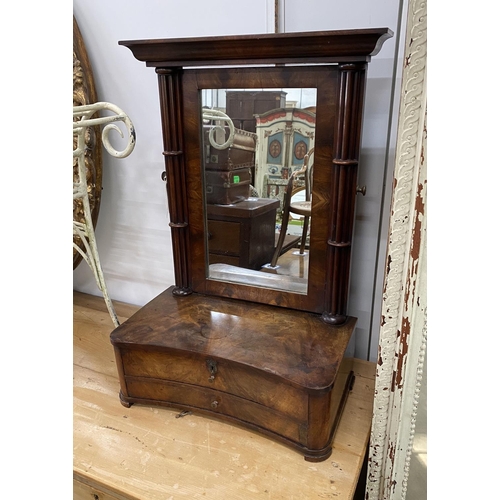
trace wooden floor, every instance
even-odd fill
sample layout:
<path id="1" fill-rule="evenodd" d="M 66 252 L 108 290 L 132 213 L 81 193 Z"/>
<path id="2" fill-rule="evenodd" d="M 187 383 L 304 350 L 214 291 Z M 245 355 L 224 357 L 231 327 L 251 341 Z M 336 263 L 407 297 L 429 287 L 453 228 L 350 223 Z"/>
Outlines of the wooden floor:
<path id="1" fill-rule="evenodd" d="M 301 254 L 299 249 L 294 247 L 285 252 L 278 259 L 276 268 L 269 267 L 269 265 L 262 267 L 261 271 L 264 272 L 299 278 L 307 278 L 308 274 L 309 255 L 309 251 L 307 248 L 303 254 Z"/>
<path id="2" fill-rule="evenodd" d="M 97 500 L 162 500 L 195 499 L 248 500 L 259 499 L 286 500 L 329 499 L 345 500 L 353 498 L 369 437 L 374 389 L 375 364 L 357 360 L 355 370 L 356 380 L 333 444 L 333 453 L 329 459 L 320 463 L 308 463 L 295 451 L 251 431 L 194 414 L 179 417 L 179 410 L 135 405 L 128 409 L 121 405 L 118 398 L 119 386 L 113 350 L 108 338 L 113 326 L 102 299 L 74 292 L 74 499 Z M 114 302 L 121 323 L 136 311 L 137 307 Z"/>

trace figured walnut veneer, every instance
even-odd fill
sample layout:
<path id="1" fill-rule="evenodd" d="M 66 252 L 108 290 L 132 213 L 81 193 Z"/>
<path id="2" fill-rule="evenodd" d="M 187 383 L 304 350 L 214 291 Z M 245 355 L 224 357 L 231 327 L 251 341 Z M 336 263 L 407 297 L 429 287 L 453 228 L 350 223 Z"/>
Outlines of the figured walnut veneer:
<path id="1" fill-rule="evenodd" d="M 331 443 L 341 410 L 353 381 L 349 359 L 343 358 L 356 321 L 353 317 L 332 333 L 332 327 L 324 323 L 317 314 L 289 311 L 265 305 L 254 305 L 250 310 L 245 302 L 193 294 L 185 297 L 173 297 L 171 287 L 141 309 L 111 334 L 111 341 L 115 349 L 121 384 L 121 401 L 127 406 L 133 403 L 152 404 L 179 407 L 226 419 L 265 433 L 297 449 L 309 460 L 324 460 L 331 454 Z M 210 371 L 210 366 L 216 366 L 215 374 Z"/>

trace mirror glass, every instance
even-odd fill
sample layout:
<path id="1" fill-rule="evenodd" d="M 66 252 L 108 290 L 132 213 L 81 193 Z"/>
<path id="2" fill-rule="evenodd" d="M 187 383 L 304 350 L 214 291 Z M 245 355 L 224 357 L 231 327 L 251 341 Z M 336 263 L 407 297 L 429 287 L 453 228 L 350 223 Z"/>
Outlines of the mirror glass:
<path id="1" fill-rule="evenodd" d="M 313 182 L 317 89 L 313 88 L 288 88 L 284 89 L 204 89 L 200 91 L 202 115 L 202 158 L 204 177 L 204 198 L 206 221 L 206 250 L 208 279 L 231 282 L 307 294 L 309 253 L 309 235 L 315 219 L 311 214 L 311 202 Z"/>

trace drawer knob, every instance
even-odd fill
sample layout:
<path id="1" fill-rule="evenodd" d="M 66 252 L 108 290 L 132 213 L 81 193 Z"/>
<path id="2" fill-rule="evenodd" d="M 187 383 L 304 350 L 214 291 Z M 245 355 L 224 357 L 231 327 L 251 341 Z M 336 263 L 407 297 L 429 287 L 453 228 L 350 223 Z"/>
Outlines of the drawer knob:
<path id="1" fill-rule="evenodd" d="M 211 402 L 211 407 L 215 409 L 217 408 L 219 403 L 217 403 L 219 402 L 215 400 Z"/>

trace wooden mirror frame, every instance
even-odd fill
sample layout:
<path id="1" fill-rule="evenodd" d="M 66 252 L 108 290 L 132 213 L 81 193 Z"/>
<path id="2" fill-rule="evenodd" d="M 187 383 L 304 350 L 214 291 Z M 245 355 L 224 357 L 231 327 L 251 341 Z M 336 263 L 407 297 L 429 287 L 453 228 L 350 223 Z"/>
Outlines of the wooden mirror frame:
<path id="1" fill-rule="evenodd" d="M 252 301 L 319 313 L 323 312 L 324 284 L 327 280 L 325 264 L 326 260 L 329 219 L 328 209 L 331 198 L 332 183 L 329 166 L 331 155 L 331 132 L 336 126 L 334 118 L 337 114 L 336 100 L 338 70 L 336 66 L 317 66 L 312 68 L 304 67 L 279 67 L 187 70 L 183 75 L 184 116 L 192 117 L 184 126 L 186 141 L 186 159 L 189 211 L 190 215 L 189 236 L 193 291 L 203 293 Z M 308 290 L 306 295 L 268 288 L 237 283 L 229 283 L 207 278 L 206 265 L 206 244 L 204 188 L 199 135 L 201 130 L 199 92 L 206 88 L 252 88 L 253 84 L 260 88 L 291 88 L 297 81 L 303 87 L 318 89 L 315 142 L 315 171 L 313 205 L 314 222 L 311 227 Z"/>
<path id="2" fill-rule="evenodd" d="M 182 296 L 197 292 L 319 313 L 327 324 L 339 325 L 346 322 L 352 236 L 367 64 L 392 34 L 388 28 L 373 29 L 196 38 L 123 41 L 118 43 L 129 48 L 137 59 L 156 69 L 158 76 L 168 199 L 175 269 L 175 295 Z M 200 121 L 199 88 L 242 87 L 244 80 L 247 87 L 318 87 L 318 95 L 314 181 L 312 247 L 307 296 L 299 294 L 206 279 L 206 235 L 201 184 Z M 214 69 L 184 69 L 192 66 L 232 66 L 277 65 L 263 68 L 241 68 L 237 71 Z"/>

